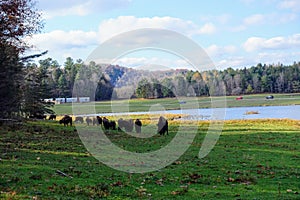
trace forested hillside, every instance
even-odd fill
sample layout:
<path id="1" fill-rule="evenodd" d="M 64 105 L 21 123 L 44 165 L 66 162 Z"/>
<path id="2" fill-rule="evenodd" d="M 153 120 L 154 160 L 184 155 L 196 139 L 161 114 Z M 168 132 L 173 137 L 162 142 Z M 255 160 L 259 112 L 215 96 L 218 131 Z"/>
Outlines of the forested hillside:
<path id="1" fill-rule="evenodd" d="M 221 71 L 214 70 L 201 72 L 181 69 L 182 70 L 151 71 L 134 69 L 125 67 L 110 65 L 98 65 L 92 62 L 88 66 L 84 64 L 82 60 L 75 61 L 71 58 L 67 58 L 63 66 L 60 66 L 56 60 L 49 58 L 44 60 L 40 60 L 38 65 L 34 64 L 29 64 L 30 68 L 44 71 L 45 75 L 43 80 L 49 92 L 45 98 L 68 97 L 76 95 L 89 95 L 92 93 L 80 94 L 76 94 L 76 89 L 72 95 L 74 84 L 78 80 L 84 79 L 97 84 L 95 92 L 95 100 L 105 100 L 113 98 L 130 98 L 134 97 L 147 98 L 158 98 L 178 96 L 195 96 L 222 95 L 225 90 L 227 95 L 236 95 L 258 93 L 287 93 L 300 92 L 300 62 L 285 66 L 281 64 L 272 65 L 258 64 L 255 66 L 236 69 L 229 68 Z M 80 81 L 80 87 L 89 87 L 89 83 Z"/>

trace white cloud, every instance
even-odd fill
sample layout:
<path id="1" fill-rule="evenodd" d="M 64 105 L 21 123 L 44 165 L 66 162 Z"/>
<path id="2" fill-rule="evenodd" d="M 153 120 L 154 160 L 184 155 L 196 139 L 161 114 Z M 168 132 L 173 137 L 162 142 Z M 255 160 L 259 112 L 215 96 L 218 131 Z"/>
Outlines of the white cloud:
<path id="1" fill-rule="evenodd" d="M 279 6 L 279 8 L 285 9 L 289 9 L 293 11 L 300 11 L 300 1 L 298 0 L 281 0 L 278 6 Z"/>
<path id="2" fill-rule="evenodd" d="M 294 21 L 298 18 L 297 14 L 291 13 L 287 13 L 289 14 L 283 14 L 279 17 L 277 19 L 275 15 L 274 19 L 276 19 L 279 24 L 282 24 L 287 23 L 293 21 Z"/>
<path id="3" fill-rule="evenodd" d="M 253 15 L 252 15 L 248 17 L 247 16 L 244 20 L 244 25 L 248 26 L 249 25 L 257 25 L 263 23 L 265 19 L 265 16 L 261 14 L 255 14 Z"/>
<path id="4" fill-rule="evenodd" d="M 252 26 L 261 25 L 265 23 L 267 23 L 268 20 L 266 19 L 268 18 L 267 15 L 257 14 L 252 15 L 248 16 L 243 19 L 241 24 L 233 28 L 232 29 L 233 32 L 238 32 L 246 30 L 249 26 Z"/>
<path id="5" fill-rule="evenodd" d="M 281 51 L 279 52 L 260 52 L 252 54 L 248 54 L 247 56 L 242 55 L 242 56 L 237 55 L 230 57 L 218 60 L 215 61 L 216 68 L 220 70 L 225 69 L 229 67 L 236 68 L 249 67 L 257 65 L 259 63 L 269 64 L 273 64 L 282 63 L 286 65 L 291 64 L 295 61 L 298 62 L 300 54 L 300 51 L 290 52 Z"/>
<path id="6" fill-rule="evenodd" d="M 260 48 L 260 46 L 265 40 L 265 39 L 258 37 L 251 37 L 247 39 L 247 40 L 243 45 L 244 49 L 248 52 L 254 51 Z"/>
<path id="7" fill-rule="evenodd" d="M 39 10 L 40 9 L 44 11 L 44 17 L 47 19 L 52 18 L 58 16 L 65 16 L 69 15 L 82 16 L 93 13 L 98 12 L 104 12 L 110 10 L 127 6 L 131 1 L 132 0 L 113 0 L 115 1 L 107 0 L 70 0 L 66 1 L 58 0 L 40 0 L 38 3 Z"/>
<path id="8" fill-rule="evenodd" d="M 87 46 L 93 45 L 97 45 L 97 33 L 92 31 L 88 32 L 80 31 L 82 30 L 72 31 L 68 31 L 68 32 L 60 30 L 56 30 L 48 33 L 38 34 L 35 35 L 31 38 L 27 38 L 30 42 L 33 45 L 38 47 L 39 48 L 47 49 L 60 50 L 68 48 L 70 49 L 73 48 L 79 48 L 83 47 L 84 48 Z"/>
<path id="9" fill-rule="evenodd" d="M 296 61 L 300 60 L 298 59 L 300 55 L 300 51 L 296 51 L 294 52 L 269 52 L 259 53 L 257 56 L 257 60 L 256 58 L 257 63 L 259 63 L 274 64 L 278 63 L 291 64 L 295 61 Z"/>
<path id="10" fill-rule="evenodd" d="M 216 27 L 211 23 L 207 23 L 202 26 L 198 26 L 191 21 L 186 21 L 178 18 L 168 17 L 156 17 L 148 18 L 150 17 L 139 18 L 132 16 L 120 16 L 117 18 L 110 19 L 102 22 L 99 27 L 99 32 L 101 40 L 102 41 L 106 40 L 110 38 L 115 35 L 132 30 L 143 28 L 159 28 L 172 30 L 190 36 L 198 34 L 212 34 L 216 32 Z"/>
<path id="11" fill-rule="evenodd" d="M 37 34 L 30 38 L 27 38 L 30 44 L 34 45 L 38 51 L 49 50 L 49 56 L 55 54 L 56 58 L 60 61 L 66 57 L 65 55 L 75 55 L 80 58 L 85 59 L 82 54 L 76 52 L 86 52 L 90 49 L 86 56 L 90 54 L 94 48 L 107 39 L 108 39 L 115 35 L 131 30 L 135 30 L 139 28 L 157 28 L 173 30 L 188 36 L 200 34 L 210 34 L 214 32 L 215 28 L 213 24 L 209 23 L 199 26 L 190 21 L 186 21 L 178 18 L 166 17 L 139 18 L 131 16 L 120 16 L 120 17 L 103 21 L 99 26 L 98 31 L 89 31 L 75 30 L 71 31 L 55 30 L 47 33 Z M 135 43 L 151 44 L 151 38 L 164 37 L 159 35 L 154 36 L 132 35 Z M 123 43 L 127 41 L 122 40 Z"/>
<path id="12" fill-rule="evenodd" d="M 215 24 L 209 23 L 204 24 L 198 31 L 195 31 L 196 34 L 211 34 L 215 33 L 217 29 L 216 28 L 214 25 Z"/>
<path id="13" fill-rule="evenodd" d="M 291 64 L 295 61 L 299 61 L 300 51 L 300 34 L 295 34 L 290 36 L 284 37 L 276 37 L 270 38 L 252 37 L 248 38 L 246 42 L 242 46 L 247 53 L 246 55 L 241 49 L 232 47 L 232 54 L 228 45 L 228 49 L 226 52 L 226 48 L 215 45 L 210 46 L 206 50 L 213 59 L 217 68 L 220 69 L 224 69 L 230 67 L 247 67 L 254 66 L 258 63 L 273 64 L 282 63 L 287 64 Z"/>
<path id="14" fill-rule="evenodd" d="M 228 57 L 228 55 L 231 55 L 237 52 L 237 47 L 236 47 L 233 45 L 224 46 L 224 47 L 219 46 L 215 45 L 213 45 L 209 46 L 209 47 L 205 49 L 207 53 L 210 57 L 214 58 L 219 57 L 217 58 L 224 57 Z"/>
<path id="15" fill-rule="evenodd" d="M 95 48 L 98 44 L 97 43 L 97 33 L 95 32 L 73 31 L 67 31 L 69 32 L 59 30 L 55 30 L 48 33 L 38 34 L 35 35 L 30 38 L 26 38 L 29 43 L 34 46 L 31 53 L 39 53 L 48 50 L 48 54 L 46 54 L 47 57 L 51 57 L 57 61 L 62 64 L 65 60 L 66 57 L 71 57 L 75 59 L 79 58 L 83 59 L 91 52 L 91 48 Z"/>
<path id="16" fill-rule="evenodd" d="M 238 32 L 243 31 L 247 29 L 252 26 L 269 25 L 278 25 L 287 23 L 296 20 L 298 16 L 296 14 L 292 13 L 271 13 L 267 14 L 254 14 L 246 17 L 242 20 L 241 24 L 237 26 L 232 28 L 233 33 L 234 32 Z"/>
<path id="17" fill-rule="evenodd" d="M 244 63 L 245 65 L 245 58 L 241 57 L 242 56 L 237 56 L 239 50 L 236 46 L 232 45 L 223 46 L 211 45 L 205 49 L 207 53 L 214 62 L 217 69 L 225 69 L 229 67 L 238 67 L 243 66 Z"/>
<path id="18" fill-rule="evenodd" d="M 259 50 L 281 50 L 295 48 L 299 48 L 300 46 L 300 34 L 296 34 L 286 37 L 275 37 L 268 39 L 263 38 L 259 37 L 252 37 L 248 38 L 246 42 L 243 45 L 244 49 L 248 52 L 251 52 Z"/>
<path id="19" fill-rule="evenodd" d="M 225 59 L 218 60 L 215 64 L 217 69 L 222 70 L 223 70 L 230 67 L 233 68 L 237 68 L 245 66 L 249 66 L 249 63 L 247 59 L 243 57 L 235 56 L 237 57 L 229 57 Z"/>
<path id="20" fill-rule="evenodd" d="M 254 0 L 240 0 L 243 4 L 250 5 L 254 3 L 256 1 Z"/>

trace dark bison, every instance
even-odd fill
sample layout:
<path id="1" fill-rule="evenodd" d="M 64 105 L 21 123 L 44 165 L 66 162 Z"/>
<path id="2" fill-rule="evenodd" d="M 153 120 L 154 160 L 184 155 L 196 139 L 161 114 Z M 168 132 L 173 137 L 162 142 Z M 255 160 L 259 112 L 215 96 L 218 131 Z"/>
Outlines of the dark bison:
<path id="1" fill-rule="evenodd" d="M 64 126 L 67 126 L 69 123 L 71 127 L 72 125 L 72 117 L 71 117 L 67 115 L 66 115 L 60 120 L 59 121 L 60 124 L 64 124 Z"/>
<path id="2" fill-rule="evenodd" d="M 102 121 L 104 129 L 106 130 L 113 129 L 111 130 L 116 130 L 116 122 L 114 121 L 109 121 L 105 116 Z"/>
<path id="3" fill-rule="evenodd" d="M 132 132 L 133 130 L 133 128 L 134 124 L 132 119 L 127 120 L 123 120 L 121 117 L 118 121 L 118 129 L 120 130 L 125 129 L 126 132 Z"/>
<path id="4" fill-rule="evenodd" d="M 76 117 L 74 121 L 76 123 L 81 122 L 79 123 L 83 123 L 83 117 Z"/>
<path id="5" fill-rule="evenodd" d="M 46 116 L 42 114 L 35 113 L 35 114 L 29 116 L 30 119 L 42 119 L 42 120 L 46 119 Z"/>
<path id="6" fill-rule="evenodd" d="M 49 117 L 49 120 L 56 120 L 56 115 L 55 114 L 51 114 Z"/>
<path id="7" fill-rule="evenodd" d="M 165 135 L 166 132 L 168 136 L 168 122 L 164 117 L 160 116 L 157 126 L 158 126 L 158 128 L 157 132 L 161 135 Z"/>
<path id="8" fill-rule="evenodd" d="M 92 123 L 92 119 L 88 117 L 87 116 L 85 120 L 88 126 Z"/>
<path id="9" fill-rule="evenodd" d="M 116 122 L 114 121 L 110 121 L 109 123 L 110 127 L 112 130 L 116 130 Z"/>
<path id="10" fill-rule="evenodd" d="M 135 127 L 136 133 L 141 133 L 142 122 L 138 119 L 136 119 L 135 122 Z"/>
<path id="11" fill-rule="evenodd" d="M 103 121 L 101 117 L 97 116 L 96 118 L 98 123 L 97 125 L 102 125 L 102 121 Z"/>

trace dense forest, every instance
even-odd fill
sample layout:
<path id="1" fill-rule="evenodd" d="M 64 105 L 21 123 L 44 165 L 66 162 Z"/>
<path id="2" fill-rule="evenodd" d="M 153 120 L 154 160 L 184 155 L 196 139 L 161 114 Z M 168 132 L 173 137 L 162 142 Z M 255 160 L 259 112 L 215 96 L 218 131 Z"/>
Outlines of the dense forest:
<path id="1" fill-rule="evenodd" d="M 43 87 L 48 89 L 45 98 L 69 97 L 74 96 L 88 96 L 94 100 L 106 100 L 114 98 L 159 98 L 179 96 L 195 96 L 224 95 L 225 90 L 227 95 L 235 95 L 259 93 L 289 93 L 300 92 L 300 62 L 295 62 L 291 65 L 285 66 L 281 64 L 271 65 L 260 64 L 247 68 L 246 67 L 237 69 L 229 68 L 222 70 L 214 70 L 201 72 L 182 69 L 178 70 L 154 71 L 138 70 L 130 68 L 112 65 L 98 65 L 92 62 L 87 65 L 80 59 L 76 61 L 69 57 L 61 67 L 57 61 L 50 58 L 40 60 L 38 64 L 31 63 L 27 65 L 28 71 L 37 70 L 37 75 L 42 73 L 42 79 Z M 81 90 L 76 90 L 76 87 L 81 88 Z M 76 91 L 82 92 L 77 94 Z"/>

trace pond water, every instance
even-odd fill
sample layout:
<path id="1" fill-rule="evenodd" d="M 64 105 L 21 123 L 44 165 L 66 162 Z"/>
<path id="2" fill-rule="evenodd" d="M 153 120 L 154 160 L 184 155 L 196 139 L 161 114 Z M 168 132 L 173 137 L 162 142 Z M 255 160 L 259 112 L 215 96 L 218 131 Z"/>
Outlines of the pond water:
<path id="1" fill-rule="evenodd" d="M 295 105 L 291 106 L 275 106 L 253 107 L 241 107 L 225 108 L 225 120 L 242 119 L 293 119 L 300 120 L 300 105 Z M 190 118 L 196 120 L 210 120 L 214 109 L 199 109 L 198 111 L 199 115 L 194 115 L 187 118 Z M 172 110 L 174 111 L 168 111 L 168 112 L 176 114 L 180 114 L 180 111 L 176 111 Z"/>
<path id="2" fill-rule="evenodd" d="M 223 114 L 225 114 L 224 120 L 241 119 L 293 119 L 300 120 L 300 105 L 292 105 L 290 106 L 273 106 L 251 107 L 238 107 L 228 108 L 222 109 L 224 108 L 219 108 L 211 109 L 213 108 L 202 109 L 180 110 L 169 110 L 161 112 L 160 111 L 152 112 L 150 114 L 168 113 L 175 114 L 188 114 L 190 115 L 182 119 L 195 120 L 208 120 L 212 119 L 212 114 L 220 112 L 222 116 L 216 119 L 223 119 Z M 149 112 L 133 112 L 129 113 L 100 113 L 96 115 L 103 116 L 117 115 L 140 114 L 149 114 Z M 248 113 L 257 113 L 255 114 L 246 114 Z"/>

